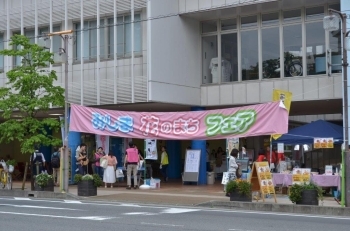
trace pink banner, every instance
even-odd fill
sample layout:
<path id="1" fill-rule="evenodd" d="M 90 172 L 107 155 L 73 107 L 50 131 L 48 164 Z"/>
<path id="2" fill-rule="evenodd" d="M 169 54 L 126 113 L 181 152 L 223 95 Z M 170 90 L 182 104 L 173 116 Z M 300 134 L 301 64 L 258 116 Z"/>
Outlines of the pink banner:
<path id="1" fill-rule="evenodd" d="M 255 136 L 275 134 L 283 134 L 288 132 L 288 111 L 278 101 L 269 103 L 235 108 L 202 111 L 170 112 L 137 112 L 106 110 L 74 105 L 71 106 L 70 127 L 70 131 L 90 133 L 100 135 L 123 137 L 129 138 L 148 139 L 181 140 L 206 140 Z"/>

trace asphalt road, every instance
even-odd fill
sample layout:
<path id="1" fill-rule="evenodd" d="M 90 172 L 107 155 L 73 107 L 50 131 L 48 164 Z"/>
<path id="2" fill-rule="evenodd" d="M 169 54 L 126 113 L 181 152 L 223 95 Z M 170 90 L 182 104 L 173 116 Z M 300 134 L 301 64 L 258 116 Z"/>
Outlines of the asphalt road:
<path id="1" fill-rule="evenodd" d="M 193 207 L 170 207 L 159 205 L 149 205 L 80 201 L 58 200 L 44 200 L 24 198 L 10 198 L 0 198 L 0 230 L 22 231 L 40 231 L 45 230 L 56 231 L 105 231 L 109 230 L 128 231 L 173 231 L 190 230 L 197 231 L 211 230 L 256 231 L 272 231 L 270 230 L 293 231 L 328 231 L 332 230 L 343 231 L 348 231 L 350 228 L 350 217 L 345 217 L 319 216 L 303 214 L 263 213 L 262 212 L 206 209 Z"/>

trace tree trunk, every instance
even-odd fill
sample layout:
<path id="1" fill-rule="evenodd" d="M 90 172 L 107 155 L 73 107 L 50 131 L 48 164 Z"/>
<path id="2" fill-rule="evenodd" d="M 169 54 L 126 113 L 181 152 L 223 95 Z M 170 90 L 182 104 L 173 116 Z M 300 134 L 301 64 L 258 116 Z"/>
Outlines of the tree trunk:
<path id="1" fill-rule="evenodd" d="M 28 167 L 28 162 L 26 162 L 24 173 L 22 185 L 22 190 L 24 190 L 25 186 L 26 179 L 27 175 Z"/>

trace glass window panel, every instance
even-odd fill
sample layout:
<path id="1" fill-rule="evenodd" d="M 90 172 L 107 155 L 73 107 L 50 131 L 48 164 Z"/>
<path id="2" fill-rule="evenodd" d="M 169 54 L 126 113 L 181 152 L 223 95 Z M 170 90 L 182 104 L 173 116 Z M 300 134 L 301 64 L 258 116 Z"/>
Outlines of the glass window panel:
<path id="1" fill-rule="evenodd" d="M 90 46 L 89 44 L 90 50 L 90 58 L 95 59 L 97 58 L 97 22 L 95 19 L 94 21 L 90 21 L 89 24 L 90 33 L 86 33 L 89 34 L 90 34 Z M 85 37 L 84 38 L 85 40 Z"/>
<path id="2" fill-rule="evenodd" d="M 245 28 L 256 27 L 257 25 L 257 16 L 250 16 L 246 17 L 242 17 L 241 20 L 241 28 Z"/>
<path id="3" fill-rule="evenodd" d="M 331 53 L 332 57 L 331 60 L 332 64 L 341 64 L 342 62 L 342 55 L 341 30 L 339 29 L 340 30 L 336 31 L 329 32 L 329 44 L 330 44 L 329 48 L 331 49 Z M 332 73 L 341 73 L 342 71 L 342 66 L 332 66 Z"/>
<path id="4" fill-rule="evenodd" d="M 203 84 L 214 83 L 218 83 L 219 78 L 218 67 L 218 55 L 217 36 L 215 35 L 211 36 L 207 36 L 202 38 L 202 78 Z"/>
<path id="5" fill-rule="evenodd" d="M 283 14 L 284 22 L 290 22 L 297 21 L 301 21 L 301 11 L 299 8 L 298 10 L 284 11 Z"/>
<path id="6" fill-rule="evenodd" d="M 35 42 L 35 31 L 33 30 L 26 30 L 24 33 L 24 35 L 30 39 L 30 43 L 34 44 Z"/>
<path id="7" fill-rule="evenodd" d="M 340 4 L 331 4 L 333 5 L 329 5 L 329 9 L 331 9 L 335 10 L 340 11 Z"/>
<path id="8" fill-rule="evenodd" d="M 59 49 L 62 48 L 62 38 L 59 36 L 53 36 L 53 44 L 52 51 L 53 53 L 58 52 L 59 52 Z M 53 28 L 53 32 L 57 32 L 61 30 L 60 27 L 61 26 L 56 26 L 54 27 Z"/>
<path id="9" fill-rule="evenodd" d="M 202 33 L 215 32 L 217 31 L 217 21 L 205 21 L 207 22 L 202 22 L 201 27 L 202 25 Z"/>
<path id="10" fill-rule="evenodd" d="M 306 20 L 312 20 L 319 19 L 323 19 L 324 15 L 325 17 L 324 11 L 324 7 L 322 6 L 319 7 L 309 8 L 306 9 Z"/>
<path id="11" fill-rule="evenodd" d="M 238 81 L 238 61 L 237 40 L 237 36 L 236 32 L 231 34 L 227 34 L 221 35 L 221 42 L 222 64 L 222 69 L 221 82 L 227 82 Z"/>
<path id="12" fill-rule="evenodd" d="M 106 57 L 106 52 L 105 45 L 106 47 L 106 42 L 105 29 L 106 31 L 105 21 L 104 19 L 100 19 L 100 27 L 99 31 L 100 39 L 100 57 L 101 59 L 105 59 Z"/>
<path id="13" fill-rule="evenodd" d="M 325 36 L 325 32 L 323 29 L 323 22 L 318 22 L 316 23 L 310 23 L 306 24 L 306 43 L 307 73 L 308 75 L 325 74 L 326 72 L 326 59 Z"/>
<path id="14" fill-rule="evenodd" d="M 3 50 L 4 50 L 4 38 L 3 34 L 0 34 L 0 51 Z M 4 56 L 2 55 L 0 55 L 0 68 L 1 70 L 4 69 Z"/>
<path id="15" fill-rule="evenodd" d="M 262 29 L 262 58 L 263 74 L 263 78 L 279 78 L 280 76 L 280 71 L 278 71 L 280 67 L 280 49 L 279 28 L 277 27 L 275 28 L 270 28 Z"/>
<path id="16" fill-rule="evenodd" d="M 141 19 L 141 15 L 139 14 L 135 14 L 134 32 L 134 53 L 140 54 L 142 51 L 142 38 Z"/>
<path id="17" fill-rule="evenodd" d="M 82 32 L 82 29 L 80 23 L 77 23 L 75 27 L 76 27 L 76 40 L 75 44 L 76 48 L 76 59 L 79 60 L 81 59 L 81 35 L 83 32 L 83 56 L 84 60 L 89 60 L 90 50 L 90 45 L 89 47 L 90 42 L 89 29 L 89 22 L 84 22 L 84 27 Z"/>
<path id="18" fill-rule="evenodd" d="M 302 32 L 301 25 L 292 25 L 290 26 L 284 26 L 283 30 L 284 40 L 284 65 L 285 77 L 299 76 L 303 76 L 302 69 Z"/>
<path id="19" fill-rule="evenodd" d="M 248 80 L 255 80 L 259 79 L 259 75 L 258 54 L 258 33 L 257 29 L 252 31 L 242 31 L 241 33 L 241 37 L 242 69 L 242 79 L 243 81 Z"/>
<path id="20" fill-rule="evenodd" d="M 225 19 L 227 20 L 222 20 L 221 23 L 221 30 L 228 30 L 237 29 L 237 19 Z"/>
<path id="21" fill-rule="evenodd" d="M 135 13 L 134 21 L 139 21 L 134 23 L 134 53 L 140 53 L 141 51 L 141 26 L 140 17 L 139 13 L 137 16 Z M 131 16 L 125 16 L 125 55 L 127 56 L 131 56 L 131 24 Z"/>
<path id="22" fill-rule="evenodd" d="M 118 56 L 123 56 L 124 54 L 124 32 L 123 17 L 117 17 L 117 46 Z M 115 19 L 111 18 L 109 20 L 109 32 L 108 30 L 109 36 L 109 55 L 110 57 L 114 57 L 114 41 L 115 43 L 114 34 L 114 20 Z"/>
<path id="23" fill-rule="evenodd" d="M 272 25 L 278 25 L 279 23 L 279 14 L 277 11 L 276 13 L 264 14 L 262 16 L 262 24 L 263 26 Z"/>

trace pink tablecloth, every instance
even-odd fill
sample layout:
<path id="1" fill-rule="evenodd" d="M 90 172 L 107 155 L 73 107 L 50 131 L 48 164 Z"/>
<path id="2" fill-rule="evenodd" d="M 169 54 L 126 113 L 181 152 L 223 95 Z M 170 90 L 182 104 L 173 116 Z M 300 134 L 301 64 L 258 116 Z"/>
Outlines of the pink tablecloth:
<path id="1" fill-rule="evenodd" d="M 340 190 L 341 184 L 341 177 L 337 175 L 312 175 L 310 180 L 319 186 L 324 187 L 337 187 L 339 191 Z M 287 174 L 273 173 L 273 182 L 275 186 L 277 185 L 288 186 L 292 185 L 292 174 Z"/>

